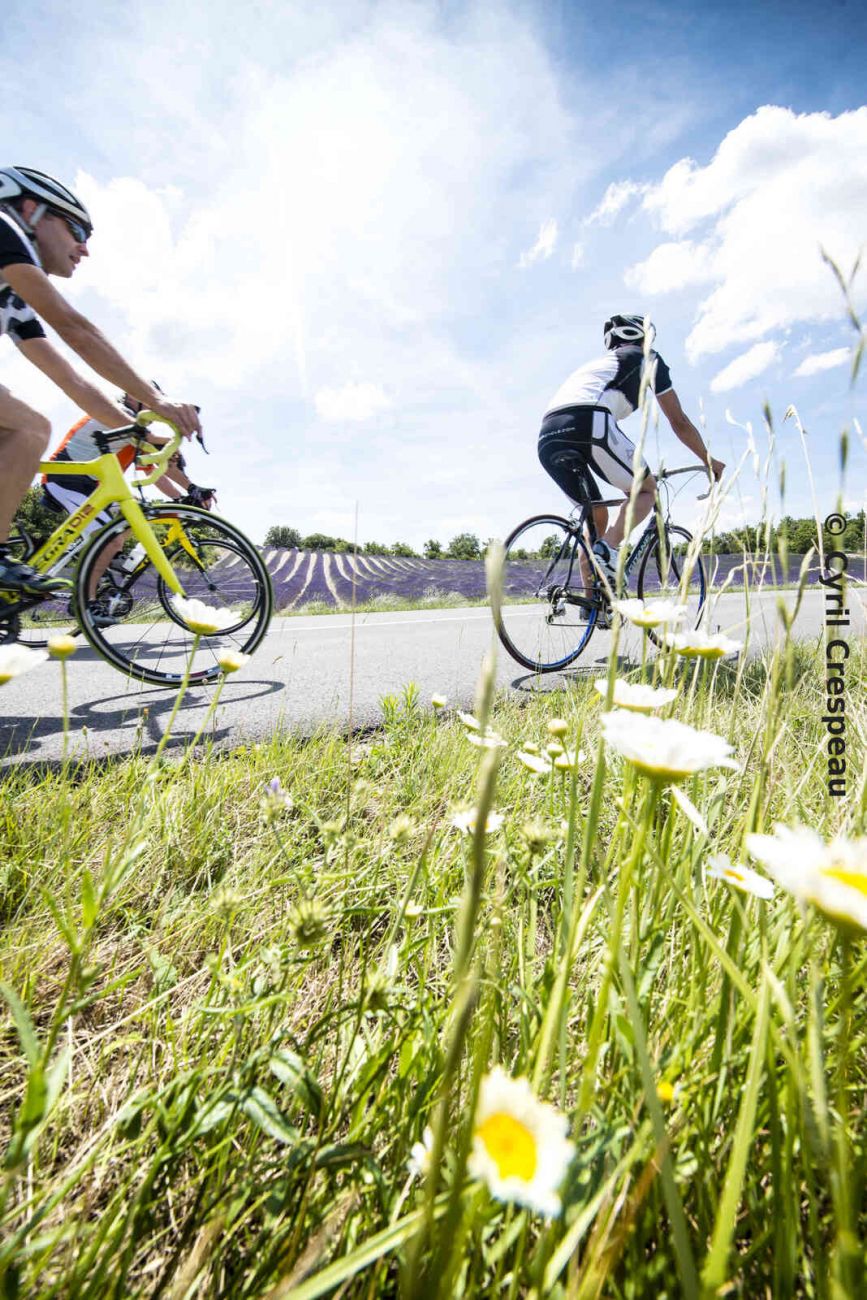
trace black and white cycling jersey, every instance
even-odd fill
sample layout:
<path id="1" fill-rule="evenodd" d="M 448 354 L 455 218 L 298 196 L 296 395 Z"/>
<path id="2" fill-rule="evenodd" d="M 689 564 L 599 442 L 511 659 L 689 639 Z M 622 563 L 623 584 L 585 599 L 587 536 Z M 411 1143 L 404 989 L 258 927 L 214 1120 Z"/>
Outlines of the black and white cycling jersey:
<path id="1" fill-rule="evenodd" d="M 651 349 L 646 359 L 641 346 L 623 345 L 576 369 L 559 388 L 547 406 L 545 414 L 576 406 L 605 407 L 610 411 L 615 421 L 624 419 L 635 411 L 639 404 L 642 379 L 646 366 L 648 370 L 647 382 L 652 391 L 658 396 L 670 390 L 672 385 L 669 368 L 660 355 Z"/>
<path id="2" fill-rule="evenodd" d="M 10 215 L 0 209 L 0 335 L 8 334 L 15 342 L 44 337 L 45 331 L 37 316 L 22 298 L 9 285 L 3 274 L 5 267 L 18 264 L 41 265 L 36 247 Z"/>

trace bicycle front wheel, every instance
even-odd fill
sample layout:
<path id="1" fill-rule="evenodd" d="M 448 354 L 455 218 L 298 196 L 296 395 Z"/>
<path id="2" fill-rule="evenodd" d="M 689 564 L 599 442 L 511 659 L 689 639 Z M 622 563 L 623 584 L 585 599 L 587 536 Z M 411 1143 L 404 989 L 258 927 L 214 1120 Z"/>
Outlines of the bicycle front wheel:
<path id="1" fill-rule="evenodd" d="M 583 539 L 567 519 L 551 515 L 540 515 L 527 520 L 514 529 L 505 542 L 504 603 L 495 619 L 498 635 L 509 654 L 524 666 L 537 673 L 557 671 L 569 665 L 581 654 L 592 634 L 599 613 L 599 599 L 594 589 L 593 566 Z"/>
<path id="2" fill-rule="evenodd" d="M 661 540 L 659 534 L 650 545 L 641 562 L 637 579 L 637 593 L 640 599 L 665 599 L 687 606 L 687 613 L 679 627 L 698 628 L 703 615 L 707 590 L 706 576 L 701 554 L 689 555 L 692 536 L 685 528 L 671 524 L 666 530 Z M 661 635 L 650 632 L 651 638 L 657 645 L 661 644 Z"/>
<path id="3" fill-rule="evenodd" d="M 215 680 L 221 671 L 216 656 L 228 649 L 250 654 L 265 636 L 273 608 L 273 594 L 269 575 L 259 552 L 241 532 L 225 520 L 191 506 L 148 505 L 142 509 L 187 595 L 210 606 L 233 611 L 236 619 L 217 634 L 196 637 L 174 609 L 167 586 L 147 560 L 116 585 L 118 599 L 107 602 L 112 621 L 109 626 L 99 626 L 84 597 L 95 574 L 99 574 L 118 537 L 130 531 L 124 518 L 113 522 L 99 532 L 82 557 L 77 576 L 76 591 L 82 630 L 97 652 L 122 671 L 142 681 L 170 687 L 180 685 L 189 664 L 189 682 L 199 684 Z"/>

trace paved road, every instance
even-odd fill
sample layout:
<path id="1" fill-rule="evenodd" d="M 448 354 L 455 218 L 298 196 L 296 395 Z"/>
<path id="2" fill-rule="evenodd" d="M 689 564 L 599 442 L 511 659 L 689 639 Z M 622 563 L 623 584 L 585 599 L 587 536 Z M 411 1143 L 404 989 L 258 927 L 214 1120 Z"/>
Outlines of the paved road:
<path id="1" fill-rule="evenodd" d="M 269 737 L 277 726 L 309 733 L 326 722 L 355 727 L 374 725 L 381 719 L 380 699 L 387 693 L 399 693 L 409 681 L 415 682 L 425 703 L 435 691 L 447 695 L 451 703 L 467 707 L 472 702 L 479 665 L 491 642 L 491 620 L 485 607 L 359 615 L 354 623 L 349 615 L 277 618 L 248 668 L 229 681 L 220 703 L 213 735 L 223 745 Z M 147 752 L 157 745 L 173 704 L 173 693 L 127 680 L 83 645 L 69 664 L 70 754 L 98 757 L 126 752 L 140 743 Z M 57 664 L 47 663 L 0 688 L 0 753 L 7 762 L 52 762 L 60 759 L 62 740 L 60 674 Z M 529 676 L 501 651 L 498 658 L 498 682 L 519 692 L 558 689 L 578 674 L 597 674 L 607 657 L 611 634 L 596 632 L 575 670 L 542 678 Z M 778 635 L 777 592 L 754 597 L 749 650 L 754 653 Z M 744 595 L 729 593 L 716 601 L 704 626 L 743 639 L 745 626 Z M 204 718 L 213 687 L 191 690 L 173 728 L 179 744 L 193 736 Z M 794 628 L 798 636 L 809 639 L 820 634 L 823 611 L 822 592 L 808 592 Z M 621 640 L 621 654 L 634 658 L 641 651 L 635 630 Z M 863 600 L 849 638 L 864 634 Z M 779 593 L 790 607 L 795 593 Z"/>

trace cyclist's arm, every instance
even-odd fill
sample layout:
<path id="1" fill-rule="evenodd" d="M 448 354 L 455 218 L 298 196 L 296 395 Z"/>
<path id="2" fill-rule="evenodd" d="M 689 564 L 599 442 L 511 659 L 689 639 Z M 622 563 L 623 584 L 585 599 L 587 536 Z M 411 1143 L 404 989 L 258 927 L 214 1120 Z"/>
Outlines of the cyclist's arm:
<path id="1" fill-rule="evenodd" d="M 699 431 L 685 413 L 674 389 L 670 389 L 657 397 L 659 405 L 669 422 L 673 431 L 678 438 L 705 466 L 709 466 L 717 482 L 721 477 L 725 467 L 723 462 L 711 458 Z"/>
<path id="2" fill-rule="evenodd" d="M 72 401 L 89 415 L 109 429 L 121 427 L 130 423 L 130 417 L 120 406 L 112 402 L 101 390 L 77 373 L 48 339 L 44 338 L 19 340 L 18 347 L 22 354 L 64 392 Z"/>
<path id="3" fill-rule="evenodd" d="M 54 287 L 41 269 L 31 264 L 13 264 L 5 268 L 4 277 L 13 290 L 99 375 L 117 385 L 150 409 L 175 421 L 187 437 L 201 430 L 194 406 L 170 402 L 131 368 L 95 325 L 73 308 Z"/>

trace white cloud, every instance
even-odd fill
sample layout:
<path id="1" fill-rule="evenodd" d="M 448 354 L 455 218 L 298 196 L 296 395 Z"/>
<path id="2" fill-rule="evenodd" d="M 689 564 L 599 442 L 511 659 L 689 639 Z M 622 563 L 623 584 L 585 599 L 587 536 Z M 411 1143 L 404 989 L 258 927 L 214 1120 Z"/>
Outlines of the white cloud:
<path id="1" fill-rule="evenodd" d="M 850 349 L 844 347 L 822 353 L 810 355 L 804 358 L 794 372 L 794 377 L 808 377 L 826 370 L 845 364 L 850 361 L 852 355 Z"/>
<path id="2" fill-rule="evenodd" d="M 712 392 L 719 393 L 739 387 L 763 373 L 777 358 L 781 350 L 777 343 L 768 341 L 756 344 L 746 352 L 736 358 L 711 380 L 710 387 Z"/>
<path id="3" fill-rule="evenodd" d="M 586 258 L 585 248 L 583 243 L 579 241 L 574 244 L 570 261 L 571 270 L 576 270 L 581 268 L 585 264 Z"/>
<path id="4" fill-rule="evenodd" d="M 369 419 L 378 412 L 393 405 L 380 386 L 369 382 L 348 383 L 341 388 L 323 388 L 315 394 L 314 403 L 317 414 L 326 422 L 361 422 Z"/>
<path id="5" fill-rule="evenodd" d="M 627 277 L 644 286 L 652 283 L 658 292 L 712 276 L 717 285 L 698 307 L 697 319 L 685 345 L 691 361 L 734 344 L 747 343 L 799 322 L 827 319 L 844 314 L 840 290 L 820 254 L 824 247 L 847 273 L 864 239 L 864 213 L 867 209 L 867 106 L 833 117 L 827 113 L 797 114 L 786 108 L 764 106 L 729 132 L 706 167 L 688 158 L 678 162 L 644 196 L 643 205 L 666 234 L 680 236 L 695 231 L 694 241 L 662 243 L 644 262 L 627 270 Z M 659 271 L 670 260 L 683 273 L 668 285 Z M 856 297 L 865 297 L 864 272 L 855 287 Z"/>
<path id="6" fill-rule="evenodd" d="M 529 250 L 521 254 L 519 266 L 523 268 L 531 265 L 539 260 L 546 260 L 551 257 L 557 242 L 558 226 L 555 219 L 548 219 L 541 224 L 536 242 Z"/>
<path id="7" fill-rule="evenodd" d="M 628 180 L 610 183 L 600 202 L 585 220 L 585 225 L 610 225 L 632 198 L 645 192 L 647 186 Z"/>
<path id="8" fill-rule="evenodd" d="M 660 294 L 681 289 L 690 285 L 706 282 L 714 278 L 712 253 L 708 246 L 686 240 L 664 243 L 657 246 L 646 260 L 627 269 L 623 276 L 626 285 L 647 294 Z"/>

